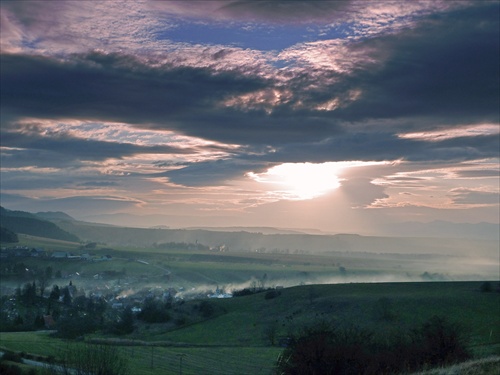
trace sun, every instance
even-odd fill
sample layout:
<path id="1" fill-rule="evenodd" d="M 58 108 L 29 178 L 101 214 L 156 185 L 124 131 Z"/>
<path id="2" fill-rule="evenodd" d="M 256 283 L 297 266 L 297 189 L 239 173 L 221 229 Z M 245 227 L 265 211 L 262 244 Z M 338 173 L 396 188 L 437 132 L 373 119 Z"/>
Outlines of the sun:
<path id="1" fill-rule="evenodd" d="M 342 179 L 339 176 L 340 172 L 347 168 L 368 165 L 379 164 L 379 162 L 347 161 L 341 162 L 309 163 L 286 163 L 275 166 L 262 173 L 255 173 L 251 172 L 246 175 L 257 182 L 269 185 L 270 190 L 275 194 L 280 195 L 282 199 L 297 200 L 306 200 L 315 198 L 328 193 L 340 187 Z"/>
<path id="2" fill-rule="evenodd" d="M 267 172 L 260 174 L 253 174 L 250 176 L 259 182 L 270 184 L 273 190 L 282 194 L 283 198 L 302 200 L 311 199 L 322 195 L 339 187 L 340 181 L 337 175 L 338 171 L 327 163 L 320 164 L 306 163 L 286 163 L 270 168 Z"/>

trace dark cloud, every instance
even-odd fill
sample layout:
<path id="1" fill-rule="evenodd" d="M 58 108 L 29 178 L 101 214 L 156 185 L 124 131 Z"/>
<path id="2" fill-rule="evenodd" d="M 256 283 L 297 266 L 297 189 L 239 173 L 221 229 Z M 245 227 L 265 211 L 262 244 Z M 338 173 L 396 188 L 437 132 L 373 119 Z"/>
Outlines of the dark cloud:
<path id="1" fill-rule="evenodd" d="M 82 190 L 87 190 L 121 186 L 128 181 L 129 176 L 115 175 L 106 175 L 97 180 L 93 172 L 89 171 L 84 172 L 74 165 L 69 164 L 65 166 L 60 165 L 58 170 L 54 166 L 48 167 L 50 169 L 39 169 L 40 167 L 32 167 L 28 170 L 24 169 L 18 169 L 9 165 L 10 170 L 4 170 L 8 167 L 2 163 L 1 184 L 2 190 L 11 191 L 29 190 L 33 191 L 40 190 L 57 190 L 61 189 Z M 30 164 L 37 165 L 35 160 Z M 90 168 L 87 164 L 86 168 Z"/>
<path id="2" fill-rule="evenodd" d="M 119 186 L 119 184 L 115 182 L 111 181 L 87 181 L 83 183 L 80 183 L 76 186 L 87 187 L 92 187 L 90 188 L 97 187 L 112 187 Z"/>
<path id="3" fill-rule="evenodd" d="M 30 166 L 41 168 L 47 168 L 51 167 L 58 168 L 78 168 L 82 164 L 69 155 L 62 157 L 60 152 L 50 150 L 28 149 L 10 149 L 8 150 L 4 149 L 0 155 L 1 164 L 3 168 L 20 168 Z M 2 139 L 2 146 L 4 146 Z"/>
<path id="4" fill-rule="evenodd" d="M 73 186 L 74 182 L 74 177 L 69 176 L 62 173 L 53 174 L 51 173 L 44 174 L 33 170 L 30 174 L 26 171 L 16 172 L 2 172 L 1 178 L 2 182 L 1 184 L 2 190 L 13 191 L 29 190 L 33 191 L 43 189 L 65 189 Z"/>
<path id="5" fill-rule="evenodd" d="M 431 126 L 452 124 L 461 122 L 498 121 L 499 43 L 498 3 L 480 3 L 479 6 L 456 11 L 423 21 L 419 27 L 393 35 L 365 40 L 356 44 L 352 48 L 362 49 L 375 48 L 378 54 L 387 55 L 387 59 L 381 67 L 370 70 L 357 71 L 355 75 L 347 77 L 345 85 L 363 90 L 361 98 L 340 111 L 339 115 L 346 118 L 358 120 L 362 118 L 398 118 L 413 117 L 417 121 L 421 118 L 431 117 L 434 121 Z"/>
<path id="6" fill-rule="evenodd" d="M 228 159 L 205 162 L 194 163 L 182 168 L 158 174 L 154 177 L 160 177 L 164 176 L 168 177 L 171 182 L 187 186 L 200 186 L 221 185 L 232 179 L 241 178 L 246 172 L 255 171 L 260 171 L 271 164 L 264 162 L 236 159 Z"/>
<path id="7" fill-rule="evenodd" d="M 2 55 L 1 65 L 2 83 L 2 104 L 7 110 L 20 116 L 26 116 L 46 118 L 77 118 L 127 122 L 132 123 L 162 123 L 175 121 L 175 115 L 181 113 L 209 107 L 217 100 L 230 93 L 236 94 L 251 91 L 263 86 L 263 82 L 259 79 L 244 78 L 236 74 L 213 74 L 207 69 L 165 66 L 156 68 L 141 63 L 133 57 L 124 55 L 92 53 L 75 57 L 69 61 L 60 61 L 52 58 L 23 55 Z"/>
<path id="8" fill-rule="evenodd" d="M 230 1 L 217 10 L 225 15 L 253 21 L 279 23 L 309 23 L 315 21 L 332 22 L 332 15 L 338 19 L 346 17 L 342 12 L 347 11 L 352 1 L 347 0 L 325 1 L 302 1 L 276 0 L 268 1 L 241 0 L 237 1 Z"/>
<path id="9" fill-rule="evenodd" d="M 64 154 L 66 160 L 61 160 L 62 163 L 66 163 L 70 160 L 104 160 L 110 158 L 120 158 L 140 154 L 187 154 L 195 151 L 187 148 L 179 148 L 167 146 L 143 146 L 130 143 L 122 143 L 110 141 L 101 141 L 79 138 L 66 134 L 55 134 L 51 136 L 43 136 L 36 132 L 33 132 L 29 134 L 17 132 L 10 126 L 9 130 L 0 132 L 2 139 L 1 143 L 3 147 L 13 147 L 27 149 L 31 153 L 30 157 L 19 152 L 14 153 L 19 154 L 32 165 L 44 165 L 39 163 L 44 163 L 42 156 L 46 156 L 51 160 L 57 159 L 57 155 Z M 40 157 L 36 159 L 32 159 L 33 153 L 37 153 Z M 14 162 L 19 162 L 19 160 L 14 160 Z"/>
<path id="10" fill-rule="evenodd" d="M 174 182 L 197 185 L 226 180 L 252 170 L 282 162 L 316 162 L 342 160 L 389 160 L 402 159 L 416 161 L 434 160 L 451 161 L 470 160 L 498 156 L 498 136 L 463 137 L 439 142 L 428 142 L 397 137 L 399 133 L 499 121 L 499 3 L 478 2 L 469 7 L 421 19 L 419 26 L 389 35 L 369 38 L 347 45 L 351 51 L 364 53 L 378 62 L 374 65 L 358 64 L 354 70 L 342 73 L 322 70 L 307 71 L 298 67 L 289 71 L 288 89 L 293 91 L 293 98 L 274 107 L 271 111 L 222 107 L 225 99 L 283 86 L 278 79 L 246 74 L 236 69 L 216 72 L 208 68 L 181 67 L 168 64 L 152 66 L 131 55 L 92 53 L 69 56 L 65 59 L 13 54 L 1 56 L 2 89 L 1 93 L 2 111 L 9 115 L 2 118 L 2 146 L 17 147 L 48 152 L 44 156 L 63 154 L 69 160 L 101 160 L 145 153 L 179 153 L 179 149 L 160 146 L 150 147 L 121 143 L 84 140 L 62 135 L 51 138 L 12 131 L 16 118 L 76 119 L 123 122 L 140 127 L 171 130 L 187 135 L 248 146 L 231 160 L 192 164 L 166 174 Z M 284 6 L 290 7 L 287 14 L 298 14 L 302 3 L 268 2 L 259 12 L 259 17 L 271 16 Z M 225 11 L 245 13 L 247 9 L 256 10 L 252 2 L 230 3 Z M 318 104 L 337 98 L 344 106 L 330 111 L 318 111 Z M 360 90 L 361 96 L 351 101 L 352 90 Z M 315 2 L 319 12 L 323 4 Z M 229 58 L 222 53 L 218 58 Z M 344 3 L 334 5 L 341 8 Z"/>

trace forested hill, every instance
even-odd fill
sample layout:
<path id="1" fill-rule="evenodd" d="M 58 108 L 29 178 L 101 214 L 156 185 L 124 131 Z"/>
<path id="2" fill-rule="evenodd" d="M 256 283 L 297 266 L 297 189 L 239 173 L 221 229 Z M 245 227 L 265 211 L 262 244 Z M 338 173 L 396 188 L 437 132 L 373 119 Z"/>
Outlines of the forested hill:
<path id="1" fill-rule="evenodd" d="M 17 234 L 1 226 L 0 227 L 0 238 L 2 242 L 9 243 L 16 243 L 19 241 L 18 238 Z"/>
<path id="2" fill-rule="evenodd" d="M 68 241 L 77 242 L 81 241 L 77 236 L 62 229 L 55 224 L 30 213 L 21 211 L 13 211 L 0 207 L 0 213 L 1 227 L 15 233 L 19 233 L 41 237 Z"/>
<path id="3" fill-rule="evenodd" d="M 47 220 L 52 221 L 52 220 L 75 221 L 75 219 L 69 215 L 63 212 L 58 211 L 52 212 L 54 211 L 50 211 L 46 212 L 37 212 L 35 215 L 39 218 Z"/>

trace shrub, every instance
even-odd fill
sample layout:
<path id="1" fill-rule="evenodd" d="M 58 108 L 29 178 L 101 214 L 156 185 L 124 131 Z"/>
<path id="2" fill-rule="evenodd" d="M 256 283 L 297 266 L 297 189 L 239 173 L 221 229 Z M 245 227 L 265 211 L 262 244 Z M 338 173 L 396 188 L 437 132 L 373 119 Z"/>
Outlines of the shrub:
<path id="1" fill-rule="evenodd" d="M 270 290 L 266 292 L 264 297 L 266 300 L 271 299 L 278 297 L 281 293 L 278 291 L 274 290 Z"/>
<path id="2" fill-rule="evenodd" d="M 257 293 L 251 289 L 247 288 L 243 288 L 245 289 L 233 291 L 233 297 L 238 297 L 250 295 Z"/>
<path id="3" fill-rule="evenodd" d="M 140 319 L 148 323 L 164 323 L 170 321 L 171 317 L 166 310 L 170 308 L 169 305 L 157 300 L 148 297 L 145 301 L 141 311 L 137 316 Z"/>
<path id="4" fill-rule="evenodd" d="M 21 363 L 22 361 L 22 357 L 20 354 L 12 352 L 5 352 L 1 358 L 2 358 L 2 360 L 8 361 Z"/>
<path id="5" fill-rule="evenodd" d="M 441 317 L 435 316 L 428 321 L 418 330 L 414 331 L 414 336 L 413 340 L 414 348 L 414 357 L 418 362 L 434 366 L 435 365 L 450 364 L 466 360 L 471 357 L 466 345 L 467 340 L 460 326 L 451 323 Z"/>
<path id="6" fill-rule="evenodd" d="M 439 317 L 433 317 L 419 328 L 414 330 L 408 334 L 400 334 L 389 339 L 377 340 L 372 332 L 358 327 L 350 327 L 344 328 L 332 327 L 323 323 L 304 330 L 299 335 L 292 335 L 288 346 L 279 357 L 276 368 L 276 373 L 280 375 L 301 375 L 316 374 L 355 375 L 360 374 L 371 375 L 404 372 L 409 370 L 414 371 L 427 366 L 439 366 L 462 361 L 470 357 L 466 344 L 465 337 L 459 327 Z"/>
<path id="7" fill-rule="evenodd" d="M 93 320 L 91 316 L 87 315 L 82 317 L 78 316 L 67 316 L 59 320 L 57 326 L 57 336 L 63 338 L 72 339 L 76 338 L 85 334 L 91 333 L 96 331 L 98 327 L 97 323 Z"/>
<path id="8" fill-rule="evenodd" d="M 215 310 L 213 306 L 210 302 L 206 301 L 202 301 L 199 306 L 199 310 L 201 314 L 204 318 L 208 318 L 210 317 L 214 314 Z"/>
<path id="9" fill-rule="evenodd" d="M 22 375 L 22 371 L 20 367 L 16 365 L 10 365 L 8 364 L 0 363 L 0 374 L 7 375 Z"/>

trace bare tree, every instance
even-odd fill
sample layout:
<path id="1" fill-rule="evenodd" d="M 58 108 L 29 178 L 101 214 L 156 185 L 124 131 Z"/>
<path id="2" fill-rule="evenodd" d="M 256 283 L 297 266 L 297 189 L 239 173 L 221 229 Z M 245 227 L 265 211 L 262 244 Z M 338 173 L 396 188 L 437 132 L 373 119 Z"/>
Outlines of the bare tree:
<path id="1" fill-rule="evenodd" d="M 276 340 L 278 336 L 278 326 L 276 322 L 271 323 L 265 327 L 263 332 L 265 339 L 269 340 L 270 345 L 274 346 L 276 344 Z"/>

